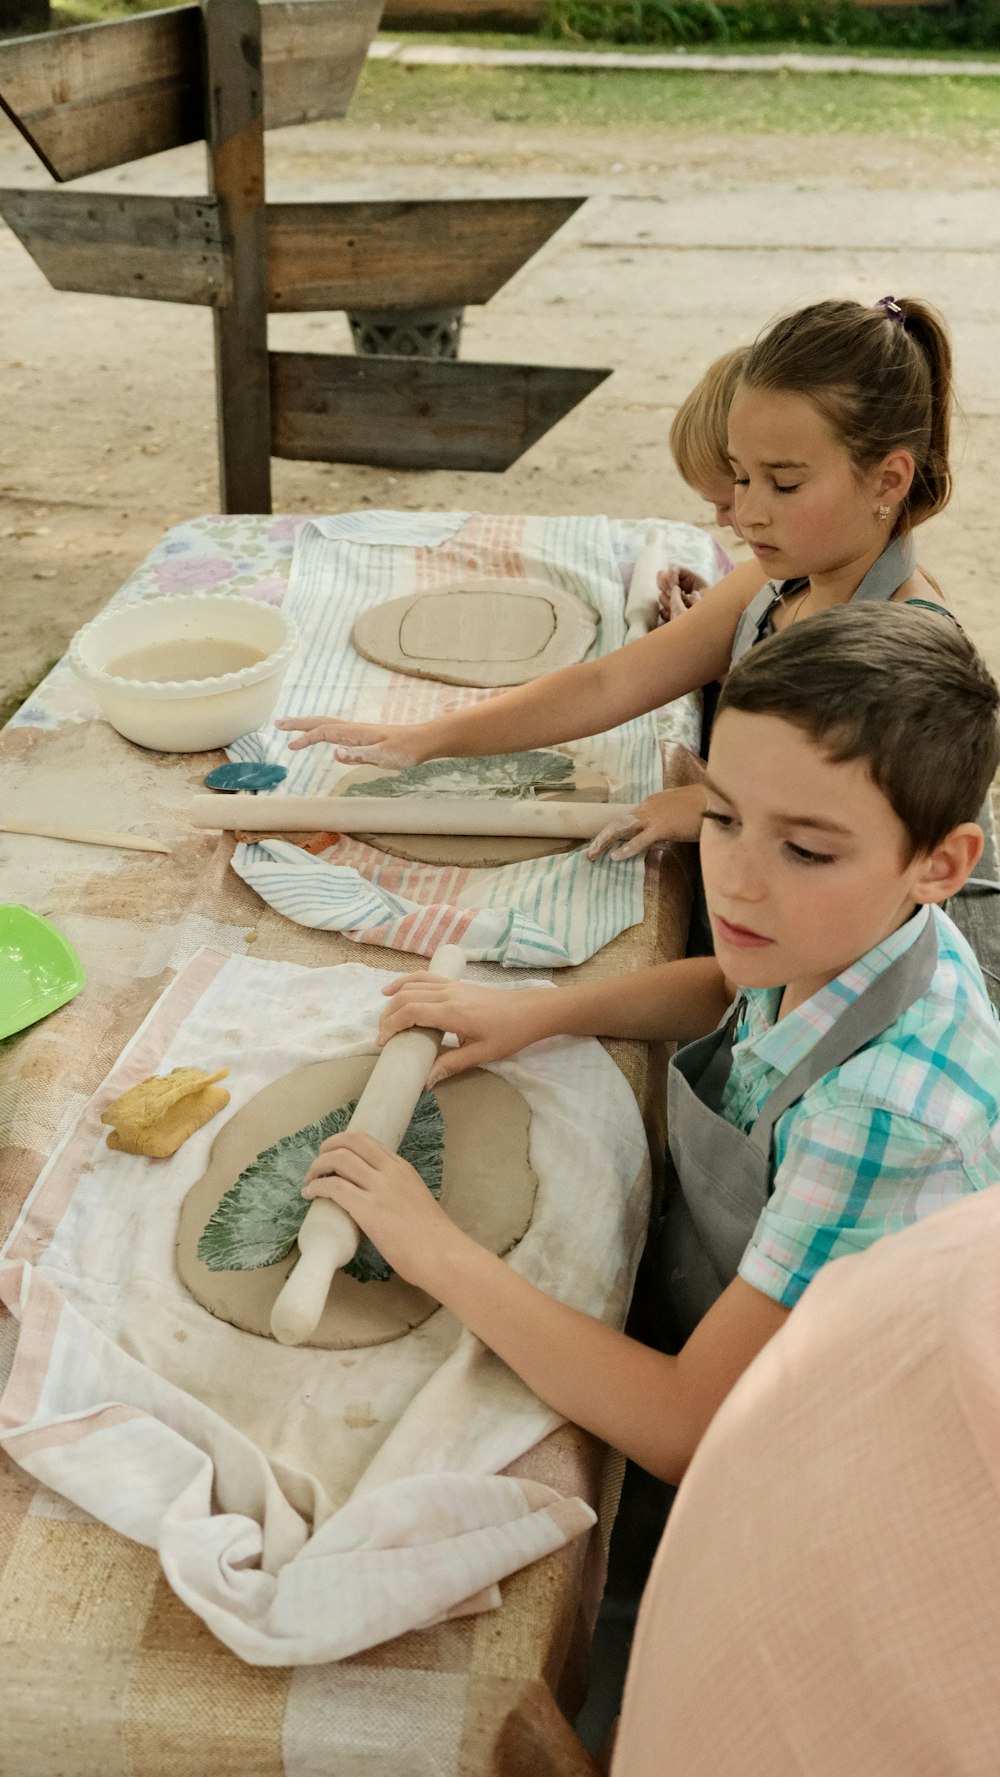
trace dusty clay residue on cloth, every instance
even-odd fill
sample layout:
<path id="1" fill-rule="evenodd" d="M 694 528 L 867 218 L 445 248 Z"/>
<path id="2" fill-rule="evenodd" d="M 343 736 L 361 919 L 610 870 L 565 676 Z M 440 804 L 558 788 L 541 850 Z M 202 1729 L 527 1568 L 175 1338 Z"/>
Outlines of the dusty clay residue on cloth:
<path id="1" fill-rule="evenodd" d="M 185 1196 L 179 1217 L 176 1256 L 178 1275 L 195 1299 L 221 1320 L 269 1339 L 271 1308 L 297 1256 L 297 1249 L 278 1264 L 242 1272 L 212 1272 L 197 1256 L 198 1242 L 210 1216 L 241 1173 L 263 1149 L 360 1093 L 376 1062 L 374 1054 L 308 1064 L 271 1083 L 232 1116 L 214 1141 L 208 1169 Z M 528 1155 L 529 1107 L 522 1095 L 496 1074 L 473 1070 L 434 1089 L 445 1124 L 442 1205 L 454 1221 L 490 1250 L 503 1255 L 517 1243 L 530 1223 L 537 1183 Z M 320 1322 L 308 1344 L 334 1350 L 376 1345 L 401 1336 L 435 1312 L 437 1302 L 395 1276 L 385 1283 L 360 1283 L 338 1271 Z"/>

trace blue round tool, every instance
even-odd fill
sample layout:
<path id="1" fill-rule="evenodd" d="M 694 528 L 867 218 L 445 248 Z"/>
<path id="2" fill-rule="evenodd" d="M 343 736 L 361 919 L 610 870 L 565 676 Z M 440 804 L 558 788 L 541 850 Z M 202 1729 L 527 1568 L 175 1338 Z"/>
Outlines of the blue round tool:
<path id="1" fill-rule="evenodd" d="M 204 780 L 206 787 L 228 793 L 243 791 L 254 793 L 274 788 L 287 777 L 287 769 L 283 766 L 261 762 L 235 762 L 222 765 L 212 770 Z"/>

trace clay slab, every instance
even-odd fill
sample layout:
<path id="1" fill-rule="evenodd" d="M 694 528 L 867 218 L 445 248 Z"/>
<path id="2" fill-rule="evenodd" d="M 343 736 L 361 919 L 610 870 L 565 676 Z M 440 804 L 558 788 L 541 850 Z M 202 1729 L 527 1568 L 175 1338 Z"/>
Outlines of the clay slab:
<path id="1" fill-rule="evenodd" d="M 582 660 L 592 645 L 597 630 L 597 616 L 579 600 L 546 581 L 476 579 L 445 590 L 415 593 L 372 608 L 357 618 L 352 640 L 359 654 L 390 671 L 451 683 L 488 688 L 524 683 L 544 673 Z"/>
<path id="2" fill-rule="evenodd" d="M 222 1197 L 261 1150 L 361 1093 L 378 1057 L 372 1054 L 306 1064 L 266 1087 L 228 1120 L 214 1142 L 207 1170 L 186 1195 L 180 1211 L 176 1248 L 176 1270 L 190 1293 L 217 1318 L 268 1339 L 272 1306 L 297 1257 L 297 1248 L 278 1264 L 247 1272 L 213 1272 L 196 1256 L 200 1235 Z M 537 1181 L 527 1154 L 530 1110 L 523 1096 L 495 1073 L 473 1070 L 434 1089 L 445 1124 L 442 1205 L 455 1222 L 490 1250 L 501 1255 L 514 1247 L 530 1223 Z M 342 1272 L 337 1272 L 319 1325 L 308 1344 L 329 1349 L 349 1349 L 379 1344 L 401 1336 L 436 1312 L 437 1302 L 395 1276 L 387 1282 L 362 1284 Z"/>

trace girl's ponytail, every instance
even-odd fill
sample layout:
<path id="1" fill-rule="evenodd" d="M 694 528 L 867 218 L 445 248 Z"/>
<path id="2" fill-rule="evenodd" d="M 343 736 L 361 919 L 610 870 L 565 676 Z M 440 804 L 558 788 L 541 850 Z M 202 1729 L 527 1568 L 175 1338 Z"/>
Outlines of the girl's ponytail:
<path id="1" fill-rule="evenodd" d="M 894 449 L 905 448 L 912 454 L 916 470 L 909 493 L 900 506 L 895 529 L 905 531 L 942 510 L 951 495 L 949 441 L 952 400 L 952 356 L 945 323 L 928 304 L 913 298 L 884 298 L 872 308 L 847 300 L 824 301 L 779 320 L 750 347 L 741 377 L 743 387 L 804 395 L 819 409 L 860 473 L 870 470 Z"/>
<path id="2" fill-rule="evenodd" d="M 909 525 L 920 523 L 943 509 L 952 494 L 952 481 L 949 460 L 953 373 L 950 339 L 941 317 L 928 305 L 917 299 L 898 298 L 906 333 L 923 355 L 929 369 L 930 389 L 929 437 L 926 459 L 918 464 L 911 489 L 905 504 L 906 517 Z"/>

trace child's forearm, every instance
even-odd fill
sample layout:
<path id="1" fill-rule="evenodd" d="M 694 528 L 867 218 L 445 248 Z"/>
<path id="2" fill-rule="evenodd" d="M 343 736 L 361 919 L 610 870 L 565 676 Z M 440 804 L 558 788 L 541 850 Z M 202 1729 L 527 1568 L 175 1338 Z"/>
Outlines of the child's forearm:
<path id="1" fill-rule="evenodd" d="M 704 1428 L 697 1398 L 689 1401 L 676 1359 L 642 1345 L 602 1323 L 546 1295 L 456 1229 L 457 1239 L 445 1243 L 427 1288 L 556 1411 L 611 1444 L 664 1480 L 679 1481 Z"/>
<path id="2" fill-rule="evenodd" d="M 760 578 L 756 562 L 749 564 L 749 582 L 744 568 L 737 570 L 706 595 L 684 624 L 668 625 L 601 658 L 557 671 L 456 712 L 447 713 L 428 723 L 435 755 L 454 756 L 525 750 L 603 733 L 656 708 L 722 675 L 728 667 L 733 635 L 743 607 Z"/>
<path id="3" fill-rule="evenodd" d="M 531 750 L 602 733 L 639 714 L 628 679 L 617 666 L 608 671 L 608 659 L 617 660 L 614 656 L 562 669 L 459 710 L 446 712 L 426 725 L 432 732 L 436 757 L 473 756 Z"/>
<path id="4" fill-rule="evenodd" d="M 550 1022 L 545 1034 L 627 1038 L 642 1041 L 690 1041 L 715 1029 L 731 1001 L 732 991 L 715 958 L 693 958 L 659 965 L 621 977 L 582 986 L 559 988 L 555 994 L 540 989 L 537 998 L 540 1014 Z"/>

